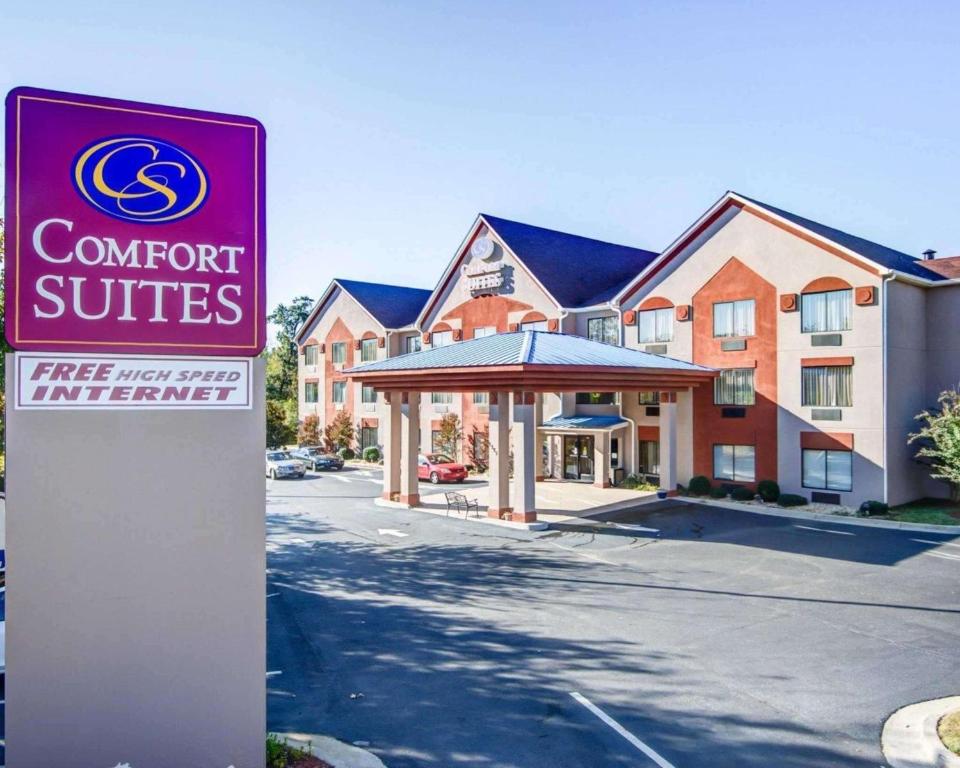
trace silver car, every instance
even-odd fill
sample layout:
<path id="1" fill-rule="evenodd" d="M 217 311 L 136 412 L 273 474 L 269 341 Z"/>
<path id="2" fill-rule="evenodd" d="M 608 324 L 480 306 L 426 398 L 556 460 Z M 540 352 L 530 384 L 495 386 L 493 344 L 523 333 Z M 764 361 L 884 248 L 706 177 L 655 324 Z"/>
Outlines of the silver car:
<path id="1" fill-rule="evenodd" d="M 288 453 L 284 451 L 266 451 L 266 476 L 272 479 L 295 477 L 302 478 L 305 476 L 306 466 L 302 461 L 292 459 Z"/>

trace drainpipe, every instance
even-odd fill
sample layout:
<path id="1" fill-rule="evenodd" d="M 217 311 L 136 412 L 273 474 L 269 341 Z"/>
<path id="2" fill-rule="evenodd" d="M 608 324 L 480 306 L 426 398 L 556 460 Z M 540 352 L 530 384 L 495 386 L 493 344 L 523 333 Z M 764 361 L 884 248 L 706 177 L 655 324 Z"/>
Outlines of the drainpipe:
<path id="1" fill-rule="evenodd" d="M 895 278 L 895 274 L 891 271 L 884 275 L 881 284 L 882 342 L 882 368 L 883 372 L 882 393 L 883 402 L 882 411 L 882 446 L 884 467 L 883 476 L 883 503 L 889 503 L 889 472 L 888 447 L 888 402 L 887 398 L 888 386 L 888 323 L 889 317 L 887 309 L 888 290 L 887 285 Z"/>
<path id="2" fill-rule="evenodd" d="M 631 450 L 630 474 L 636 474 L 638 471 L 638 458 L 639 446 L 638 431 L 636 421 L 624 414 L 624 393 L 621 391 L 619 402 L 619 416 L 630 424 L 630 434 L 629 438 Z M 625 347 L 625 327 L 623 323 L 623 311 L 621 306 L 614 304 L 611 300 L 610 305 L 611 309 L 617 314 L 618 320 L 618 327 L 619 343 L 621 347 Z"/>

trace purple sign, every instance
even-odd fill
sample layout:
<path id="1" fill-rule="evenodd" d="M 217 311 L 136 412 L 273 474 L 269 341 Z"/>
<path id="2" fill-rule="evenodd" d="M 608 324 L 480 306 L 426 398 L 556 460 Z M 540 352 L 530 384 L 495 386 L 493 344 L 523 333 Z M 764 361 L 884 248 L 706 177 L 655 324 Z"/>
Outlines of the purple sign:
<path id="1" fill-rule="evenodd" d="M 265 133 L 262 124 L 251 118 L 19 87 L 8 94 L 6 105 L 6 337 L 17 350 L 256 356 L 265 343 Z"/>

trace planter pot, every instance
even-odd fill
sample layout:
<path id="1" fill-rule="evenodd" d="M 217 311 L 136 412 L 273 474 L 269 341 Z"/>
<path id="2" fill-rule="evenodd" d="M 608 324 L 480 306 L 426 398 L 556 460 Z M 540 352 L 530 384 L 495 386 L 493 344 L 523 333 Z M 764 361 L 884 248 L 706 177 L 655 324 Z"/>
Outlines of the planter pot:
<path id="1" fill-rule="evenodd" d="M 657 493 L 657 497 L 660 499 L 665 499 L 668 497 L 668 493 L 666 490 L 662 489 L 658 489 Z"/>

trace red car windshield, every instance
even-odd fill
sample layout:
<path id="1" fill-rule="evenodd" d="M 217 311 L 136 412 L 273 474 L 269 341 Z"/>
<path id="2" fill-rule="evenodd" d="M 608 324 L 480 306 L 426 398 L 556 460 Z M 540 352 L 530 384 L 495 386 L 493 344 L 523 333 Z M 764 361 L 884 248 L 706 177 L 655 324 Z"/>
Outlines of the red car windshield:
<path id="1" fill-rule="evenodd" d="M 451 464 L 455 463 L 452 459 L 442 454 L 428 454 L 426 458 L 430 464 Z"/>

